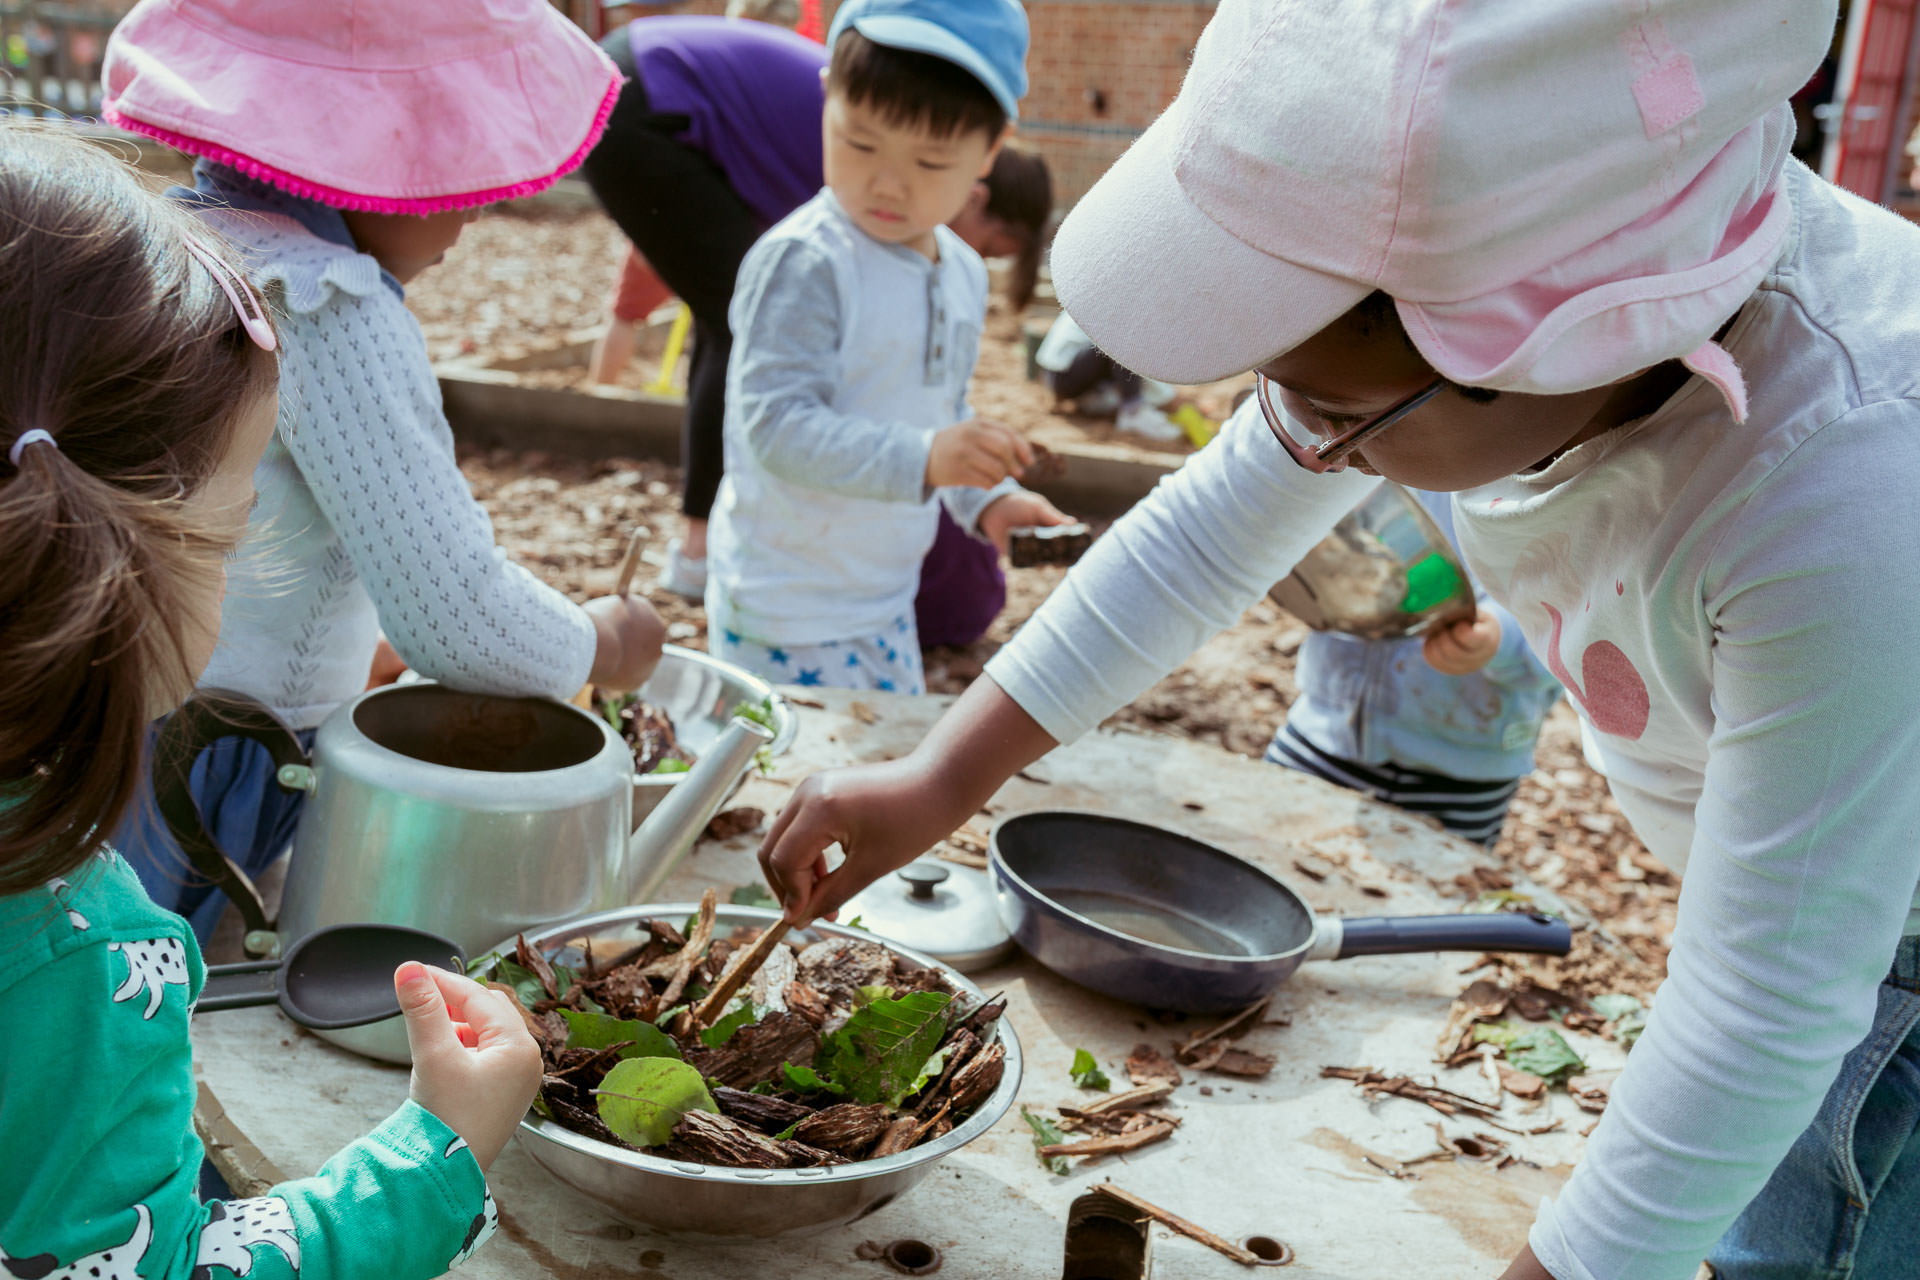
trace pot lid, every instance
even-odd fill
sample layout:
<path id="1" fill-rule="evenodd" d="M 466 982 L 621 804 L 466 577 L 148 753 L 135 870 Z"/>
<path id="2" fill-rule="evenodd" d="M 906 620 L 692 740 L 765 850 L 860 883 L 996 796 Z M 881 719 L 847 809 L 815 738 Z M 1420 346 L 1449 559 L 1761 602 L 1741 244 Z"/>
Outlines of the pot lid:
<path id="1" fill-rule="evenodd" d="M 964 973 L 988 967 L 1008 955 L 1014 944 L 998 913 L 991 885 L 985 873 L 923 857 L 863 890 L 840 908 L 839 918 L 843 923 L 857 921 L 861 928 L 937 958 Z"/>

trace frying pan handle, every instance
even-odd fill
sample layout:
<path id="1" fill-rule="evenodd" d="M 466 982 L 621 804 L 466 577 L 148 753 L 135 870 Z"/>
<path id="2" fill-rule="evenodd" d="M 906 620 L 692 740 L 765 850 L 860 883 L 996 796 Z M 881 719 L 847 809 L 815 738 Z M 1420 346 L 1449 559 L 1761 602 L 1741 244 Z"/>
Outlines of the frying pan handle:
<path id="1" fill-rule="evenodd" d="M 1346 958 L 1358 955 L 1413 953 L 1461 950 L 1524 952 L 1564 955 L 1571 949 L 1571 928 L 1565 920 L 1538 913 L 1502 913 L 1325 919 L 1318 922 L 1322 931 L 1331 932 L 1328 926 L 1337 925 L 1340 933 L 1326 958 Z M 1323 946 L 1315 945 L 1316 959 Z"/>
<path id="2" fill-rule="evenodd" d="M 255 741 L 268 752 L 277 771 L 288 765 L 307 765 L 307 757 L 297 737 L 265 705 L 242 694 L 221 690 L 199 690 L 165 722 L 154 746 L 151 768 L 156 805 L 171 835 L 199 873 L 225 893 L 240 912 L 249 934 L 273 929 L 260 894 L 244 871 L 219 847 L 209 832 L 191 789 L 191 772 L 199 754 L 223 738 L 238 737 Z"/>
<path id="3" fill-rule="evenodd" d="M 206 979 L 194 1011 L 218 1011 L 272 1004 L 277 1002 L 276 975 L 281 966 L 277 959 L 212 966 L 206 970 Z"/>

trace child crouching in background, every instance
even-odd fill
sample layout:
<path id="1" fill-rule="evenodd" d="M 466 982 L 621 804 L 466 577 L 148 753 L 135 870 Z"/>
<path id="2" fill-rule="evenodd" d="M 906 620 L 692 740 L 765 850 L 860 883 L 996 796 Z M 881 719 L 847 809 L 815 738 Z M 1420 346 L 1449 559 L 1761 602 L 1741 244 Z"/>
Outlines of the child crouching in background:
<path id="1" fill-rule="evenodd" d="M 707 606 L 711 651 L 775 681 L 919 694 L 924 684 L 913 610 L 922 558 L 934 540 L 941 503 L 966 527 L 1000 544 L 1014 527 L 1065 521 L 1049 503 L 1010 482 L 1033 458 L 1024 440 L 1004 426 L 972 419 L 965 397 L 984 319 L 987 279 L 982 259 L 948 228 L 992 165 L 1025 87 L 1026 18 L 1016 0 L 849 0 L 834 17 L 824 122 L 826 190 L 781 222 L 753 248 L 743 263 L 730 315 L 735 344 L 729 368 L 726 475 L 712 525 Z"/>

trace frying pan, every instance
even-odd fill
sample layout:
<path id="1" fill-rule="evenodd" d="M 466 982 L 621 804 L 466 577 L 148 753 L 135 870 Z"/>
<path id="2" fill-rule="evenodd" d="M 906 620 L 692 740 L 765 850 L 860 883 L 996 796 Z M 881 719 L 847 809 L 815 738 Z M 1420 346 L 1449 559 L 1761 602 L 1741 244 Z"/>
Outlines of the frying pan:
<path id="1" fill-rule="evenodd" d="M 1225 1012 L 1254 1002 L 1285 980 L 1307 959 L 1341 959 L 1362 955 L 1468 950 L 1567 954 L 1572 935 L 1565 921 L 1534 913 L 1361 917 L 1317 916 L 1287 885 L 1243 859 L 1180 833 L 1109 815 L 1074 811 L 1035 811 L 1002 820 L 991 835 L 990 869 L 999 912 L 1017 943 L 1040 963 L 1074 982 L 1122 1000 L 1191 1013 Z"/>
<path id="2" fill-rule="evenodd" d="M 340 1030 L 390 1018 L 401 1012 L 393 977 L 395 969 L 409 959 L 464 973 L 466 956 L 458 946 L 437 934 L 402 926 L 370 924 L 344 924 L 319 929 L 298 940 L 283 958 L 210 966 L 195 1013 L 276 1004 L 296 1023 L 317 1030 Z"/>

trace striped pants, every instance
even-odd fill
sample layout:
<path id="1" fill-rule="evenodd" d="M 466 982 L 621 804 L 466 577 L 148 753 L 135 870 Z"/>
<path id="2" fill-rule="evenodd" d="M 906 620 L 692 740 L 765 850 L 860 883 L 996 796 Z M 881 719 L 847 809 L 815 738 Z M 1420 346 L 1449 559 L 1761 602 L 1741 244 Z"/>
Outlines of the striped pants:
<path id="1" fill-rule="evenodd" d="M 1474 781 L 1393 766 L 1359 764 L 1328 754 L 1297 733 L 1290 724 L 1282 724 L 1267 749 L 1264 759 L 1368 795 L 1405 810 L 1434 818 L 1449 832 L 1488 847 L 1496 843 L 1520 780 Z"/>

